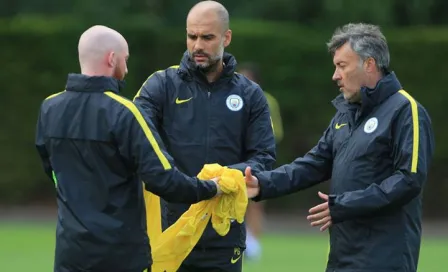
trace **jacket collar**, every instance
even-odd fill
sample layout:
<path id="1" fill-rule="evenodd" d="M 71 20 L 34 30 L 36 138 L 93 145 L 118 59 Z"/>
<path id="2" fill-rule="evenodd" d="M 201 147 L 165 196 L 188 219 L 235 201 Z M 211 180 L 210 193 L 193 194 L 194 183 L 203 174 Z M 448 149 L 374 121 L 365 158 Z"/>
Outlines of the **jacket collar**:
<path id="1" fill-rule="evenodd" d="M 70 73 L 67 78 L 66 89 L 67 91 L 82 92 L 102 92 L 111 91 L 115 93 L 119 93 L 123 89 L 125 85 L 125 81 L 115 79 L 115 78 L 103 76 L 86 76 L 88 75 Z"/>
<path id="2" fill-rule="evenodd" d="M 190 59 L 188 52 L 189 51 L 185 51 L 181 60 L 179 71 L 180 75 L 185 79 L 189 80 L 196 79 L 203 80 L 207 81 L 205 74 L 195 65 L 194 61 Z M 236 70 L 237 63 L 235 57 L 229 53 L 224 52 L 223 58 L 224 68 L 220 77 L 216 82 L 221 81 L 219 80 L 227 79 L 231 78 Z"/>
<path id="3" fill-rule="evenodd" d="M 377 82 L 376 86 L 372 89 L 365 86 L 361 88 L 361 105 L 353 104 L 347 102 L 344 98 L 342 94 L 338 95 L 332 102 L 335 107 L 340 111 L 347 112 L 345 111 L 361 108 L 362 113 L 368 113 L 375 107 L 383 102 L 392 95 L 399 91 L 402 87 L 396 76 L 394 72 L 387 73 L 387 75 Z"/>

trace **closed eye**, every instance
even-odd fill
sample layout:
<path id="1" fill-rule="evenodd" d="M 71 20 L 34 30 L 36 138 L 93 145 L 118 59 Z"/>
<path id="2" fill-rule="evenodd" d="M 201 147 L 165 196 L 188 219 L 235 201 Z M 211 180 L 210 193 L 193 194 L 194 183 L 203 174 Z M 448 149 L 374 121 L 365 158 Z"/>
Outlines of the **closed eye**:
<path id="1" fill-rule="evenodd" d="M 346 66 L 346 63 L 344 62 L 338 62 L 338 64 L 337 62 L 335 66 L 338 67 L 342 68 Z"/>
<path id="2" fill-rule="evenodd" d="M 204 40 L 205 40 L 209 41 L 214 39 L 216 36 L 212 34 L 208 34 L 197 36 L 199 35 L 191 34 L 187 34 L 187 37 L 192 40 L 197 40 L 198 38 L 199 37 Z"/>
<path id="3" fill-rule="evenodd" d="M 213 34 L 209 34 L 207 35 L 202 35 L 201 37 L 205 40 L 212 40 L 215 36 Z"/>

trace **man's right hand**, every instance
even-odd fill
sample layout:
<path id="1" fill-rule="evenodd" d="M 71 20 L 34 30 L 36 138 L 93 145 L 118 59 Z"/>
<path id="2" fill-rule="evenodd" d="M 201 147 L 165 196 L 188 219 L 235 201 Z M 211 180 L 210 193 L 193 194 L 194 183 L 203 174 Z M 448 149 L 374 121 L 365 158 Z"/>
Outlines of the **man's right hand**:
<path id="1" fill-rule="evenodd" d="M 245 178 L 247 189 L 248 198 L 253 198 L 259 195 L 260 191 L 260 188 L 258 179 L 254 176 L 252 175 L 250 167 L 246 167 L 245 172 Z"/>
<path id="2" fill-rule="evenodd" d="M 219 177 L 216 177 L 211 179 L 215 184 L 217 188 L 217 192 L 215 196 L 217 196 L 221 195 L 222 191 L 220 188 L 219 181 Z"/>

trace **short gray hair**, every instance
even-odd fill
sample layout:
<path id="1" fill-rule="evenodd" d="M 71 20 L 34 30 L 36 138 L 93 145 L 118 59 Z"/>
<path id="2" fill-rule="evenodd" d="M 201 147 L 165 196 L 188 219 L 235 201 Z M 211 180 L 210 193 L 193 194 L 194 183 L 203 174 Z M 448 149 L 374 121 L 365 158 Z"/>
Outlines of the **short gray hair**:
<path id="1" fill-rule="evenodd" d="M 355 24 L 353 23 L 349 23 L 340 28 L 337 28 L 327 45 L 329 51 L 333 56 L 336 50 L 348 42 L 350 45 L 353 51 L 357 53 L 363 61 L 370 57 L 375 59 L 377 68 L 383 73 L 388 70 L 390 61 L 390 55 L 386 39 L 378 26 L 369 24 L 359 23 Z"/>
<path id="2" fill-rule="evenodd" d="M 201 1 L 194 5 L 190 10 L 188 16 L 189 16 L 192 11 L 196 9 L 201 9 L 203 13 L 205 8 L 206 10 L 210 9 L 213 10 L 216 14 L 221 24 L 223 31 L 224 32 L 228 30 L 229 30 L 229 14 L 227 9 L 220 3 L 216 1 L 208 0 L 206 1 Z"/>
<path id="3" fill-rule="evenodd" d="M 223 5 L 219 5 L 218 7 L 217 5 L 216 12 L 218 17 L 222 25 L 222 28 L 224 32 L 228 30 L 230 26 L 229 21 L 229 14 L 227 10 Z"/>

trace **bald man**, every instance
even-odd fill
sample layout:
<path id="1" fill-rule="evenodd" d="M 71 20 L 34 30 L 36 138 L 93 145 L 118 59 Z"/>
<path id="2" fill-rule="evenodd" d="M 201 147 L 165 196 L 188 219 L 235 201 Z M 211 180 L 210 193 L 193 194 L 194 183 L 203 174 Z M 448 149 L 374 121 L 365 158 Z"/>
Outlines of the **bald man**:
<path id="1" fill-rule="evenodd" d="M 125 40 L 118 32 L 103 26 L 94 26 L 83 33 L 79 41 L 79 58 L 82 74 L 69 74 L 65 91 L 50 96 L 42 102 L 37 127 L 36 146 L 43 163 L 46 174 L 54 181 L 57 195 L 58 214 L 54 271 L 59 272 L 103 271 L 112 272 L 134 272 L 150 271 L 151 257 L 147 233 L 141 179 L 145 183 L 146 189 L 170 201 L 190 204 L 211 198 L 217 194 L 218 188 L 216 181 L 203 181 L 189 177 L 177 170 L 172 159 L 165 150 L 158 134 L 150 120 L 145 118 L 133 103 L 118 94 L 123 85 L 123 79 L 127 72 L 128 46 Z"/>
<path id="2" fill-rule="evenodd" d="M 154 73 L 145 82 L 134 99 L 135 103 L 143 108 L 145 114 L 156 126 L 169 153 L 173 156 L 176 166 L 189 175 L 196 176 L 206 163 L 217 163 L 243 171 L 247 165 L 260 171 L 271 169 L 275 161 L 275 143 L 267 101 L 260 86 L 240 74 L 236 73 L 236 60 L 232 55 L 223 51 L 231 43 L 232 33 L 229 27 L 229 16 L 225 7 L 214 1 L 202 1 L 192 8 L 187 17 L 187 50 L 184 54 L 180 64 Z M 223 237 L 217 234 L 210 224 L 196 246 L 181 266 L 180 272 L 222 271 L 231 272 L 238 272 L 242 270 L 242 255 L 245 248 L 246 229 L 244 225 L 234 221 L 228 234 Z M 167 218 L 163 227 L 171 225 L 188 209 L 189 205 L 173 203 L 166 198 L 162 203 L 163 208 L 154 204 L 160 204 L 160 199 L 148 193 L 146 198 L 151 200 L 147 206 L 147 212 L 152 214 L 161 213 Z M 160 224 L 151 230 L 160 233 Z M 150 236 L 157 235 L 149 232 Z"/>

